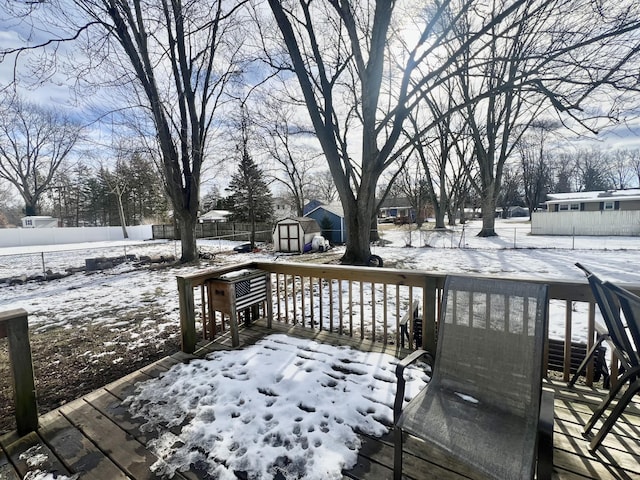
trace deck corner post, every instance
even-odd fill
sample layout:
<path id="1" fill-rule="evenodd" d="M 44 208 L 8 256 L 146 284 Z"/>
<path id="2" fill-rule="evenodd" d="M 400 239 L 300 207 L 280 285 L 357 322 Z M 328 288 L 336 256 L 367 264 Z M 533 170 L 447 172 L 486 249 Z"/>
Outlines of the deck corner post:
<path id="1" fill-rule="evenodd" d="M 7 335 L 8 343 L 9 358 L 13 379 L 13 384 L 15 407 L 16 427 L 19 435 L 24 435 L 38 429 L 38 417 L 37 402 L 32 359 L 28 328 L 28 313 L 23 309 L 16 309 L 0 313 L 0 323 L 3 333 Z"/>
<path id="2" fill-rule="evenodd" d="M 183 352 L 191 354 L 195 352 L 196 346 L 195 308 L 193 290 L 192 285 L 190 280 L 181 276 L 177 276 L 177 280 L 179 301 L 181 336 L 181 348 Z"/>

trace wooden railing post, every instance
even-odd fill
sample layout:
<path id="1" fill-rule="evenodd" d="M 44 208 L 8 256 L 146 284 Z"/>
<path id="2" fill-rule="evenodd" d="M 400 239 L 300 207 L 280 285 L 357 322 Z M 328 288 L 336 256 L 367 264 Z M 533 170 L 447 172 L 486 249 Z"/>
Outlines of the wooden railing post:
<path id="1" fill-rule="evenodd" d="M 179 300 L 181 335 L 181 348 L 184 353 L 194 353 L 196 349 L 195 305 L 192 285 L 189 279 L 181 276 L 177 276 L 177 280 Z"/>
<path id="2" fill-rule="evenodd" d="M 31 352 L 28 329 L 28 315 L 24 309 L 16 309 L 0 313 L 0 337 L 7 337 L 8 343 L 9 358 L 12 374 L 15 405 L 16 426 L 19 435 L 24 435 L 38 428 L 38 417 L 36 395 Z"/>

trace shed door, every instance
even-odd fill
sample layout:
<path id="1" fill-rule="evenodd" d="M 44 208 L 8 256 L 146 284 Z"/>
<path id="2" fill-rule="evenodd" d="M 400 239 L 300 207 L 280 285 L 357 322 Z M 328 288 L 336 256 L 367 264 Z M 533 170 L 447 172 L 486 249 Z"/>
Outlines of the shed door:
<path id="1" fill-rule="evenodd" d="M 299 252 L 299 239 L 300 241 L 299 232 L 299 224 L 278 224 L 278 234 L 279 240 L 278 251 L 285 252 Z"/>

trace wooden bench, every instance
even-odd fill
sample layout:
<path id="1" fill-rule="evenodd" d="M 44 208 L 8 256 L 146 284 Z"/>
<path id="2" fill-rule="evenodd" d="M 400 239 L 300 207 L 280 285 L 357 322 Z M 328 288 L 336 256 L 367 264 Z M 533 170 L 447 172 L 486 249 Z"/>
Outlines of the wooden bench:
<path id="1" fill-rule="evenodd" d="M 549 345 L 548 368 L 550 370 L 564 372 L 564 357 L 565 345 L 564 341 L 556 339 L 549 339 Z M 603 383 L 605 388 L 609 388 L 609 372 L 605 357 L 606 348 L 599 346 L 596 350 L 593 357 L 594 365 L 594 381 L 599 381 L 602 377 Z M 570 374 L 574 374 L 584 359 L 589 348 L 585 343 L 571 342 L 571 351 Z"/>

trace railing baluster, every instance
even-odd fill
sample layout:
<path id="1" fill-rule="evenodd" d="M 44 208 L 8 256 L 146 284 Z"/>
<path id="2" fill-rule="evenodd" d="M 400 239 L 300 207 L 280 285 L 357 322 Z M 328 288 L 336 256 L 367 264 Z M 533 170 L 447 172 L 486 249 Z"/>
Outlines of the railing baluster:
<path id="1" fill-rule="evenodd" d="M 305 277 L 301 275 L 299 278 L 300 278 L 300 287 L 301 297 L 302 319 L 302 326 L 305 327 L 306 325 L 306 304 L 305 297 L 306 299 L 305 290 Z M 309 301 L 312 301 L 311 297 Z"/>
<path id="2" fill-rule="evenodd" d="M 371 285 L 371 326 L 372 334 L 371 332 L 372 341 L 376 342 L 376 299 L 375 301 L 376 295 L 376 284 L 372 282 Z"/>
<path id="3" fill-rule="evenodd" d="M 400 311 L 400 285 L 396 283 L 396 298 L 395 296 L 396 308 L 395 324 L 396 334 L 396 346 L 401 344 L 400 334 L 401 336 L 400 325 L 401 316 Z"/>
<path id="4" fill-rule="evenodd" d="M 342 290 L 342 280 L 338 278 L 337 282 L 338 286 L 338 298 L 339 320 L 339 332 L 340 334 L 344 334 L 343 329 L 344 328 L 343 321 L 343 304 L 342 297 L 343 299 Z"/>
<path id="5" fill-rule="evenodd" d="M 349 336 L 353 338 L 353 290 L 352 292 L 353 281 L 349 280 L 348 288 L 349 308 Z"/>
<path id="6" fill-rule="evenodd" d="M 563 381 L 567 382 L 570 380 L 571 372 L 570 373 L 571 365 L 571 353 L 572 331 L 572 305 L 574 303 L 570 300 L 565 300 L 565 333 L 564 356 L 563 377 Z"/>
<path id="7" fill-rule="evenodd" d="M 360 281 L 359 284 L 360 290 L 359 294 L 360 298 L 360 338 L 362 339 L 365 337 L 364 332 L 365 334 L 364 325 L 364 290 L 363 285 L 364 287 L 363 281 Z"/>
<path id="8" fill-rule="evenodd" d="M 586 350 L 590 351 L 593 346 L 594 342 L 595 326 L 595 304 L 590 301 L 589 306 L 587 328 L 587 346 Z M 594 369 L 595 362 L 590 361 L 587 366 L 585 377 L 585 381 L 588 386 L 593 386 L 594 375 L 595 374 Z"/>
<path id="9" fill-rule="evenodd" d="M 288 295 L 289 287 L 289 281 L 290 275 L 288 274 L 284 274 L 283 277 L 284 302 L 285 321 L 286 325 L 290 323 L 289 312 L 289 293 Z"/>
<path id="10" fill-rule="evenodd" d="M 297 291 L 296 287 L 297 277 L 294 275 L 292 275 L 292 288 L 293 310 L 293 323 L 294 325 L 298 323 L 297 314 L 297 302 L 298 304 L 297 297 Z"/>
<path id="11" fill-rule="evenodd" d="M 388 314 L 387 291 L 387 285 L 388 284 L 384 283 L 382 289 L 383 287 L 383 344 L 386 345 L 388 344 Z"/>
<path id="12" fill-rule="evenodd" d="M 278 321 L 281 321 L 282 317 L 281 312 L 281 298 L 280 277 L 280 273 L 276 273 L 276 288 L 277 310 L 277 315 Z"/>
<path id="13" fill-rule="evenodd" d="M 333 297 L 333 280 L 329 278 L 328 282 L 329 298 L 329 331 L 332 332 L 334 331 L 334 313 L 333 308 L 334 304 Z"/>

